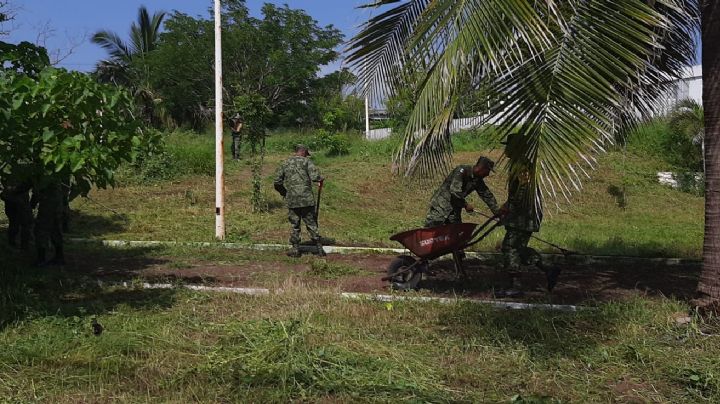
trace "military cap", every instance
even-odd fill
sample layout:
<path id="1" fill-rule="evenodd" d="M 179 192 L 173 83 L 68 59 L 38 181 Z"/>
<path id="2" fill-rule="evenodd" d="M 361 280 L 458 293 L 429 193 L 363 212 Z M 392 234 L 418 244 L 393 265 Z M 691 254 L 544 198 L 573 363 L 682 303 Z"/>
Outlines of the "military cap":
<path id="1" fill-rule="evenodd" d="M 481 165 L 488 168 L 490 171 L 495 172 L 494 168 L 495 164 L 495 162 L 489 158 L 484 156 L 482 156 L 477 160 L 476 165 Z"/>
<path id="2" fill-rule="evenodd" d="M 311 154 L 309 149 L 306 145 L 302 144 L 296 144 L 295 147 L 295 152 L 297 152 L 301 150 L 305 150 L 306 151 L 308 156 L 312 155 Z"/>

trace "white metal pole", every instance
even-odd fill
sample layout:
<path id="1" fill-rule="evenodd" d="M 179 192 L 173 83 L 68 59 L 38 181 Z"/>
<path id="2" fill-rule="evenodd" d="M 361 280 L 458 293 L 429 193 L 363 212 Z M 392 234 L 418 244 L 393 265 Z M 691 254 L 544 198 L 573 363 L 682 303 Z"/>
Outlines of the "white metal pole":
<path id="1" fill-rule="evenodd" d="M 220 0 L 214 0 L 215 43 L 215 123 L 216 157 L 216 207 L 215 212 L 216 216 L 215 233 L 215 237 L 219 240 L 224 240 L 225 236 L 224 209 L 224 164 L 223 125 L 222 60 L 221 37 L 221 17 Z"/>
<path id="2" fill-rule="evenodd" d="M 367 94 L 365 97 L 365 126 L 366 128 L 365 133 L 366 139 L 369 139 L 370 135 L 369 111 L 369 102 Z"/>

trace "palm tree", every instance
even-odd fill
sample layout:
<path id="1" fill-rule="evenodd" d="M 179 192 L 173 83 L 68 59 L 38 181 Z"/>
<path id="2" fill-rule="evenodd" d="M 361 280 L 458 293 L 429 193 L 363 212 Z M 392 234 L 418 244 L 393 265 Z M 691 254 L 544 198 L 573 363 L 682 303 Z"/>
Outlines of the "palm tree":
<path id="1" fill-rule="evenodd" d="M 705 232 L 703 254 L 703 263 L 698 290 L 698 296 L 694 302 L 697 307 L 704 311 L 720 311 L 720 175 L 720 42 L 718 38 L 720 34 L 720 4 L 715 0 L 702 0 L 702 57 L 703 79 L 703 99 L 705 127 L 705 187 L 706 191 L 705 202 Z"/>
<path id="2" fill-rule="evenodd" d="M 368 21 L 348 45 L 348 61 L 358 75 L 359 87 L 380 99 L 396 93 L 410 72 L 421 72 L 418 97 L 405 132 L 405 139 L 394 158 L 408 173 L 430 174 L 447 168 L 452 152 L 448 125 L 468 89 L 487 100 L 485 113 L 493 117 L 498 138 L 517 131 L 526 137 L 523 153 L 529 162 L 534 192 L 528 200 L 542 210 L 543 201 L 568 196 L 581 188 L 585 167 L 596 165 L 593 156 L 614 141 L 614 133 L 655 109 L 654 101 L 694 58 L 694 39 L 702 16 L 706 165 L 706 223 L 703 269 L 698 290 L 702 298 L 695 301 L 700 308 L 720 302 L 720 88 L 720 6 L 716 0 L 416 0 L 377 0 L 363 7 L 388 7 Z M 518 170 L 513 161 L 504 160 L 511 176 Z"/>
<path id="3" fill-rule="evenodd" d="M 703 159 L 704 149 L 704 111 L 702 105 L 693 99 L 685 99 L 676 104 L 670 114 L 668 124 L 670 129 L 673 134 L 673 140 L 679 143 L 682 147 L 685 166 L 694 170 L 701 169 L 704 171 L 704 163 Z"/>
<path id="4" fill-rule="evenodd" d="M 129 70 L 134 59 L 142 58 L 157 47 L 159 40 L 159 34 L 166 12 L 154 13 L 151 17 L 145 7 L 141 6 L 138 11 L 138 21 L 132 23 L 130 31 L 130 40 L 127 44 L 118 34 L 105 30 L 97 31 L 92 38 L 92 42 L 99 45 L 108 51 L 110 59 L 99 62 L 97 68 L 98 77 L 102 80 L 119 84 L 128 84 L 131 78 Z"/>
<path id="5" fill-rule="evenodd" d="M 171 124 L 169 117 L 162 105 L 160 97 L 152 88 L 149 81 L 149 70 L 147 65 L 143 63 L 146 56 L 158 47 L 160 36 L 160 31 L 166 12 L 156 12 L 151 16 L 145 7 L 141 6 L 138 11 L 137 21 L 132 23 L 130 31 L 130 39 L 127 43 L 116 33 L 105 30 L 97 31 L 92 38 L 92 42 L 99 45 L 108 51 L 110 58 L 99 62 L 96 67 L 96 75 L 99 81 L 125 86 L 132 91 L 141 110 L 141 115 L 150 123 L 156 126 L 163 124 Z"/>

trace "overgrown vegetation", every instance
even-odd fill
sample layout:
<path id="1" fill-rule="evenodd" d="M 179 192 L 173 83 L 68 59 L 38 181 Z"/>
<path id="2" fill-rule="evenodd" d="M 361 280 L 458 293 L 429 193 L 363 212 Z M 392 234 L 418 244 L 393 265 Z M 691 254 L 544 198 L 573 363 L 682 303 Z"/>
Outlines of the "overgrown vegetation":
<path id="1" fill-rule="evenodd" d="M 629 146 L 625 154 L 620 149 L 600 157 L 599 164 L 583 191 L 574 195 L 571 204 L 560 204 L 558 209 L 550 207 L 540 236 L 570 249 L 588 253 L 657 256 L 699 257 L 702 243 L 702 197 L 668 188 L 657 183 L 656 172 L 668 170 L 668 163 Z M 150 240 L 212 241 L 214 187 L 211 177 L 213 170 L 213 136 L 176 132 L 166 137 L 166 149 L 174 155 L 163 168 L 173 174 L 170 181 L 144 181 L 128 170 L 119 178 L 124 187 L 92 194 L 93 200 L 127 216 L 127 221 L 120 226 L 100 225 L 116 215 L 93 202 L 78 200 L 72 205 L 77 212 L 75 236 Z M 344 245 L 375 245 L 397 247 L 388 237 L 394 233 L 421 226 L 431 194 L 439 178 L 426 182 L 409 181 L 391 174 L 390 156 L 400 140 L 396 137 L 374 142 L 364 141 L 360 133 L 342 134 L 347 141 L 349 154 L 329 157 L 324 150 L 315 151 L 312 158 L 327 178 L 320 207 L 320 233 Z M 282 200 L 272 192 L 266 192 L 269 212 L 254 215 L 248 202 L 252 195 L 252 166 L 247 162 L 226 165 L 227 213 L 228 240 L 235 242 L 286 242 L 289 231 Z M 292 146 L 297 143 L 313 144 L 317 132 L 277 132 L 269 132 L 266 143 L 266 163 L 261 174 L 262 190 L 271 190 L 273 175 L 278 164 L 292 153 Z M 499 149 L 484 136 L 468 132 L 453 136 L 457 164 L 475 162 L 479 153 L 498 160 Z M 500 202 L 505 199 L 505 178 L 501 172 L 489 177 L 488 183 Z M 482 250 L 496 251 L 502 237 L 502 231 L 497 231 L 476 247 Z M 553 252 L 546 245 L 534 244 L 543 251 Z M 484 210 L 482 202 L 476 201 L 475 205 Z M 481 221 L 467 216 L 466 220 Z"/>
<path id="2" fill-rule="evenodd" d="M 13 286 L 24 298 L 13 322 L 0 322 L 0 394 L 7 401 L 245 401 L 249 402 L 336 401 L 508 402 L 519 397 L 564 402 L 651 401 L 686 403 L 720 400 L 717 357 L 720 353 L 718 339 L 706 335 L 720 332 L 716 320 L 693 320 L 687 325 L 678 325 L 674 318 L 688 309 L 684 304 L 664 298 L 637 298 L 605 304 L 576 313 L 495 310 L 486 306 L 463 303 L 447 305 L 409 302 L 380 303 L 342 300 L 329 290 L 308 288 L 298 281 L 283 281 L 283 293 L 262 297 L 195 293 L 179 290 L 150 290 L 105 286 L 69 274 L 51 273 L 39 278 L 33 269 L 22 270 Z M 105 327 L 101 335 L 92 335 L 91 320 L 96 319 Z M 116 253 L 141 259 L 148 253 L 132 249 Z"/>

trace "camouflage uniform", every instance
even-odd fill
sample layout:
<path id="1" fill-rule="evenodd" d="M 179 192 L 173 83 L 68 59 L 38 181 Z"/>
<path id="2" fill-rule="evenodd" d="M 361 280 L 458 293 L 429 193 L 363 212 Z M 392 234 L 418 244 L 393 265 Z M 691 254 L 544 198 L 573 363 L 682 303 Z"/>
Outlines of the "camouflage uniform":
<path id="1" fill-rule="evenodd" d="M 527 194 L 530 186 L 528 175 L 524 174 L 512 180 L 508 187 L 508 200 L 507 205 L 509 212 L 503 221 L 507 232 L 502 243 L 502 248 L 505 270 L 518 270 L 521 264 L 528 265 L 535 265 L 543 269 L 540 255 L 533 249 L 527 246 L 533 232 L 539 231 L 542 218 L 542 212 L 537 213 L 535 206 L 528 206 Z"/>
<path id="2" fill-rule="evenodd" d="M 33 198 L 38 205 L 38 210 L 35 228 L 35 237 L 38 256 L 37 263 L 41 264 L 45 262 L 45 251 L 50 241 L 55 249 L 55 256 L 53 263 L 61 264 L 64 263 L 62 224 L 64 208 L 62 185 L 58 182 L 54 182 L 41 187 L 37 187 L 34 191 Z"/>
<path id="3" fill-rule="evenodd" d="M 17 184 L 7 185 L 0 194 L 0 199 L 4 200 L 5 209 L 5 213 L 8 219 L 8 228 L 7 232 L 9 245 L 16 246 L 16 237 L 20 234 L 20 245 L 23 250 L 29 247 L 31 233 L 32 219 L 32 211 L 29 193 L 31 185 L 27 183 L 22 184 Z"/>
<path id="4" fill-rule="evenodd" d="M 232 157 L 235 160 L 239 160 L 240 156 L 242 136 L 242 129 L 236 131 L 235 129 L 237 124 L 240 120 L 239 114 L 235 114 L 230 120 L 231 130 L 232 143 L 231 147 Z"/>
<path id="5" fill-rule="evenodd" d="M 288 218 L 292 227 L 290 243 L 293 247 L 294 251 L 298 251 L 300 242 L 300 230 L 301 220 L 304 221 L 311 238 L 320 248 L 320 238 L 315 210 L 315 198 L 312 188 L 312 182 L 317 182 L 322 180 L 319 169 L 307 157 L 293 156 L 283 162 L 276 172 L 274 184 L 275 189 L 285 198 L 288 206 Z"/>
<path id="6" fill-rule="evenodd" d="M 425 227 L 431 227 L 454 223 L 462 223 L 461 213 L 466 204 L 465 198 L 475 190 L 479 196 L 487 205 L 495 215 L 499 209 L 496 199 L 487 186 L 482 178 L 476 177 L 473 173 L 473 167 L 469 165 L 459 165 L 448 176 L 432 197 L 429 210 L 425 222 Z"/>

